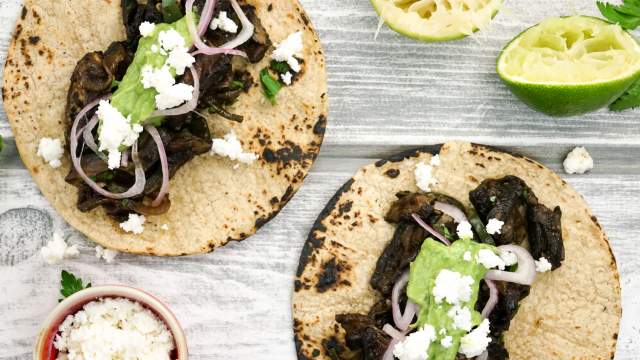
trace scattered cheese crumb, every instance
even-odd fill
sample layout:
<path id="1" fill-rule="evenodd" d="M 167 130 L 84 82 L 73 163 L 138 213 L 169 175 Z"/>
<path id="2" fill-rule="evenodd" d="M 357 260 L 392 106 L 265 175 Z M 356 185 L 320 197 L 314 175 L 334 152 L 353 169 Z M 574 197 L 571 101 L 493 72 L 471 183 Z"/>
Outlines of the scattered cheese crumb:
<path id="1" fill-rule="evenodd" d="M 182 47 L 177 47 L 169 53 L 166 64 L 174 68 L 177 76 L 184 75 L 186 69 L 190 66 L 195 63 L 195 58 L 189 53 L 189 49 Z"/>
<path id="2" fill-rule="evenodd" d="M 156 102 L 156 106 L 158 110 L 163 110 L 173 108 L 193 99 L 193 94 L 194 90 L 193 86 L 182 83 L 179 83 L 172 86 L 164 91 L 157 94 L 155 98 Z"/>
<path id="3" fill-rule="evenodd" d="M 432 292 L 437 304 L 445 300 L 452 305 L 456 305 L 470 300 L 474 281 L 472 277 L 467 275 L 464 276 L 457 272 L 446 269 L 442 269 L 439 273 L 436 279 Z"/>
<path id="4" fill-rule="evenodd" d="M 175 80 L 173 75 L 172 75 L 168 66 L 164 66 L 161 68 L 155 69 L 149 65 L 145 65 L 141 71 L 141 81 L 143 85 L 144 89 L 155 88 L 159 93 L 165 91 L 175 84 Z"/>
<path id="5" fill-rule="evenodd" d="M 437 180 L 435 179 L 434 174 L 435 167 L 440 166 L 441 163 L 439 155 L 436 155 L 431 158 L 429 166 L 423 163 L 417 164 L 414 173 L 416 179 L 416 183 L 419 189 L 425 192 L 430 192 L 432 187 L 438 184 Z"/>
<path id="6" fill-rule="evenodd" d="M 64 150 L 61 143 L 61 139 L 42 138 L 39 143 L 37 154 L 54 169 L 58 168 L 62 165 L 60 160 L 64 154 Z"/>
<path id="7" fill-rule="evenodd" d="M 453 340 L 452 336 L 447 336 L 443 338 L 440 343 L 442 344 L 440 345 L 447 349 L 450 348 L 452 346 Z"/>
<path id="8" fill-rule="evenodd" d="M 472 239 L 474 235 L 473 233 L 471 224 L 467 221 L 458 224 L 457 229 L 457 234 L 460 239 Z"/>
<path id="9" fill-rule="evenodd" d="M 290 72 L 285 72 L 287 73 L 283 74 L 280 75 L 281 79 L 285 85 L 290 85 L 292 84 L 292 80 L 293 74 Z"/>
<path id="10" fill-rule="evenodd" d="M 88 303 L 79 311 L 73 315 L 69 315 L 59 327 L 59 331 L 54 340 L 54 346 L 60 353 L 57 359 L 149 359 L 168 360 L 175 346 L 173 337 L 166 324 L 160 320 L 157 316 L 137 302 L 121 298 L 106 298 Z"/>
<path id="11" fill-rule="evenodd" d="M 394 347 L 393 351 L 393 355 L 400 360 L 425 360 L 428 356 L 428 350 L 432 342 L 436 340 L 435 329 L 430 325 L 426 325 L 418 331 L 412 333 Z"/>
<path id="12" fill-rule="evenodd" d="M 463 256 L 464 261 L 467 261 L 468 262 L 472 260 L 472 255 L 470 251 L 466 251 Z"/>
<path id="13" fill-rule="evenodd" d="M 150 37 L 154 33 L 156 25 L 154 23 L 150 23 L 150 22 L 145 21 L 143 22 L 142 22 L 139 28 L 140 33 L 142 37 Z"/>
<path id="14" fill-rule="evenodd" d="M 490 324 L 488 319 L 484 319 L 478 327 L 468 334 L 462 337 L 460 345 L 458 352 L 464 355 L 470 359 L 477 356 L 481 355 L 486 349 L 491 340 L 488 336 L 490 332 Z"/>
<path id="15" fill-rule="evenodd" d="M 173 29 L 169 29 L 171 30 L 161 31 L 158 36 L 158 39 L 161 46 L 165 51 L 170 52 L 177 48 L 183 48 L 187 46 L 185 40 L 180 33 Z"/>
<path id="16" fill-rule="evenodd" d="M 441 165 L 441 160 L 439 156 L 439 154 L 437 154 L 433 156 L 430 161 L 430 165 L 436 167 Z"/>
<path id="17" fill-rule="evenodd" d="M 144 231 L 144 224 L 146 220 L 145 216 L 132 213 L 130 213 L 128 220 L 120 224 L 120 227 L 126 232 L 137 234 L 142 234 Z"/>
<path id="18" fill-rule="evenodd" d="M 279 44 L 273 52 L 272 57 L 274 60 L 287 62 L 292 71 L 298 73 L 301 69 L 299 61 L 296 56 L 300 57 L 300 54 L 304 47 L 303 42 L 303 35 L 301 31 L 299 31 L 290 35 L 283 41 Z"/>
<path id="19" fill-rule="evenodd" d="M 243 151 L 241 143 L 237 138 L 234 132 L 230 132 L 221 139 L 213 139 L 211 154 L 230 158 L 232 160 L 241 162 L 247 164 L 251 164 L 258 158 L 256 154 Z"/>
<path id="20" fill-rule="evenodd" d="M 453 321 L 453 325 L 452 323 L 454 329 L 459 329 L 467 331 L 470 331 L 473 325 L 472 320 L 472 315 L 469 308 L 456 305 L 450 309 L 447 314 Z"/>
<path id="21" fill-rule="evenodd" d="M 98 137 L 99 143 L 99 151 L 108 151 L 109 155 L 108 160 L 109 169 L 115 169 L 120 167 L 121 161 L 121 146 L 129 147 L 133 145 L 138 138 L 140 133 L 144 130 L 140 124 L 131 125 L 131 116 L 125 118 L 121 113 L 106 100 L 102 100 L 99 104 L 97 115 L 101 122 L 100 133 Z"/>
<path id="22" fill-rule="evenodd" d="M 505 266 L 510 266 L 514 265 L 518 263 L 518 259 L 516 254 L 512 252 L 508 251 L 501 251 L 500 256 L 505 263 Z"/>
<path id="23" fill-rule="evenodd" d="M 571 174 L 583 174 L 590 170 L 592 170 L 594 166 L 594 162 L 592 158 L 588 152 L 585 147 L 576 147 L 569 153 L 563 163 L 564 168 L 566 173 Z"/>
<path id="24" fill-rule="evenodd" d="M 535 261 L 536 271 L 542 273 L 550 271 L 552 269 L 552 265 L 546 258 L 542 257 L 540 259 Z"/>
<path id="25" fill-rule="evenodd" d="M 69 246 L 64 239 L 61 231 L 55 231 L 53 234 L 52 240 L 47 243 L 40 251 L 42 258 L 50 265 L 57 264 L 61 262 L 65 259 L 76 257 L 79 255 L 79 251 L 77 245 Z"/>
<path id="26" fill-rule="evenodd" d="M 106 249 L 98 245 L 95 249 L 97 259 L 103 259 L 109 264 L 113 263 L 115 259 L 118 254 L 118 252 L 110 249 Z"/>
<path id="27" fill-rule="evenodd" d="M 153 44 L 150 49 L 152 49 L 150 50 L 154 53 L 158 53 L 159 49 L 159 47 L 155 44 Z"/>
<path id="28" fill-rule="evenodd" d="M 211 30 L 215 30 L 219 29 L 231 33 L 237 33 L 238 29 L 238 26 L 232 19 L 228 18 L 227 11 L 221 11 L 217 18 L 212 19 L 210 26 Z"/>
<path id="29" fill-rule="evenodd" d="M 164 223 L 161 227 L 162 230 L 167 231 L 169 230 L 169 225 L 165 224 Z"/>
<path id="30" fill-rule="evenodd" d="M 488 222 L 486 226 L 486 230 L 488 234 L 493 235 L 497 234 L 501 234 L 501 230 L 504 225 L 504 222 L 494 218 L 493 218 L 488 221 Z"/>
<path id="31" fill-rule="evenodd" d="M 488 269 L 498 268 L 500 270 L 505 270 L 505 263 L 503 259 L 491 250 L 485 249 L 480 249 L 476 256 L 476 261 L 483 266 Z"/>

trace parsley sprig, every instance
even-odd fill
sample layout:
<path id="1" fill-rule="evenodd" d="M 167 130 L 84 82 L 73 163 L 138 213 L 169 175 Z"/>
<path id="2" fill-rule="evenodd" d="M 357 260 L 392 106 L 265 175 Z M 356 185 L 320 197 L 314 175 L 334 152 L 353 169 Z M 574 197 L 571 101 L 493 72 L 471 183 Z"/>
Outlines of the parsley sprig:
<path id="1" fill-rule="evenodd" d="M 604 17 L 611 22 L 620 24 L 625 30 L 632 30 L 640 26 L 640 0 L 625 0 L 619 5 L 614 5 L 607 2 L 597 1 L 597 6 Z"/>
<path id="2" fill-rule="evenodd" d="M 82 279 L 78 278 L 70 272 L 63 270 L 61 274 L 61 286 L 60 293 L 63 297 L 58 301 L 61 301 L 70 296 L 80 291 L 91 287 L 91 283 L 84 285 Z"/>

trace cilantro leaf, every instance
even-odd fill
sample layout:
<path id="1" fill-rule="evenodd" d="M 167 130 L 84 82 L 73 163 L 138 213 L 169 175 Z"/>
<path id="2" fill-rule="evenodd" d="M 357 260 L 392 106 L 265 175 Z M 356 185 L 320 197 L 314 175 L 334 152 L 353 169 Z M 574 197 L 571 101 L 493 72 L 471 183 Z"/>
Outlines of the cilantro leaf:
<path id="1" fill-rule="evenodd" d="M 62 295 L 62 299 L 58 300 L 60 301 L 80 291 L 91 287 L 91 283 L 86 284 L 88 285 L 83 285 L 82 279 L 76 277 L 72 274 L 64 270 L 61 273 L 61 285 L 60 294 Z"/>
<path id="2" fill-rule="evenodd" d="M 260 73 L 260 78 L 266 98 L 274 105 L 276 104 L 276 97 L 278 93 L 282 88 L 282 86 L 269 72 L 268 68 L 264 68 Z"/>
<path id="3" fill-rule="evenodd" d="M 183 15 L 180 7 L 176 0 L 162 0 L 162 7 L 163 19 L 165 23 L 173 23 L 181 19 Z"/>
<path id="4" fill-rule="evenodd" d="M 270 65 L 270 68 L 274 71 L 280 74 L 284 74 L 291 71 L 291 69 L 287 62 L 273 60 Z"/>
<path id="5" fill-rule="evenodd" d="M 624 0 L 623 5 L 613 5 L 605 2 L 597 1 L 597 5 L 602 15 L 611 22 L 617 23 L 625 29 L 632 30 L 640 26 L 640 1 L 636 0 Z"/>
<path id="6" fill-rule="evenodd" d="M 608 107 L 612 111 L 622 111 L 627 109 L 639 107 L 640 105 L 640 81 L 636 81 L 625 93 L 612 104 Z"/>

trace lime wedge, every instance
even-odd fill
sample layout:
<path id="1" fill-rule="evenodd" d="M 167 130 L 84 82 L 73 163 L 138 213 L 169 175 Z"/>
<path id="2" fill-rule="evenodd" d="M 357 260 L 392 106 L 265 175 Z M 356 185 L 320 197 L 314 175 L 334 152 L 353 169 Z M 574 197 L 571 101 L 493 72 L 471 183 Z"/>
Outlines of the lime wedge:
<path id="1" fill-rule="evenodd" d="M 640 76 L 640 46 L 633 37 L 619 26 L 597 18 L 582 16 L 573 16 L 558 18 L 550 18 L 524 31 L 506 46 L 498 60 L 497 73 L 515 95 L 528 105 L 537 110 L 553 116 L 568 116 L 581 114 L 596 110 L 609 105 L 624 93 Z"/>
<path id="2" fill-rule="evenodd" d="M 476 31 L 483 28 L 491 21 L 502 5 L 502 0 L 370 0 L 379 15 L 390 28 L 399 33 L 414 39 L 424 41 L 445 41 L 459 39 L 472 34 Z"/>

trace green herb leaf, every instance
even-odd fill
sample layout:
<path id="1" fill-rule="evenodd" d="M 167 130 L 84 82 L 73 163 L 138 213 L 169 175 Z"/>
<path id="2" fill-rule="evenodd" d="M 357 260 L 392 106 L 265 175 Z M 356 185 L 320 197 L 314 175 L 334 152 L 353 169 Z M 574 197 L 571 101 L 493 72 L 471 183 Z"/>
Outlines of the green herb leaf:
<path id="1" fill-rule="evenodd" d="M 442 233 L 445 237 L 447 239 L 451 241 L 454 241 L 455 239 L 452 235 L 450 231 L 446 226 L 447 225 L 441 224 L 442 232 Z"/>
<path id="2" fill-rule="evenodd" d="M 274 78 L 270 75 L 268 68 L 264 68 L 260 73 L 260 78 L 263 88 L 265 96 L 274 106 L 277 102 L 276 97 L 278 93 L 282 88 L 282 85 Z"/>
<path id="3" fill-rule="evenodd" d="M 163 18 L 164 22 L 170 24 L 175 22 L 179 20 L 184 16 L 179 5 L 176 0 L 162 0 L 162 8 Z"/>
<path id="4" fill-rule="evenodd" d="M 230 87 L 233 90 L 237 90 L 242 89 L 245 87 L 245 83 L 241 81 L 237 80 L 235 80 L 231 82 Z"/>
<path id="5" fill-rule="evenodd" d="M 276 72 L 280 74 L 284 74 L 291 71 L 291 70 L 287 62 L 273 60 L 270 65 L 270 68 Z"/>
<path id="6" fill-rule="evenodd" d="M 610 110 L 615 111 L 622 111 L 628 109 L 635 108 L 640 106 L 640 80 L 634 83 L 625 93 L 612 104 L 609 107 Z"/>
<path id="7" fill-rule="evenodd" d="M 605 2 L 597 1 L 597 5 L 602 15 L 611 22 L 617 23 L 625 29 L 632 30 L 640 26 L 640 0 L 624 0 L 623 4 L 619 5 L 613 5 Z"/>
<path id="8" fill-rule="evenodd" d="M 81 279 L 74 276 L 73 274 L 63 270 L 61 274 L 61 287 L 60 294 L 62 295 L 62 299 L 58 300 L 60 301 L 80 291 L 91 287 L 91 282 L 84 286 Z"/>

